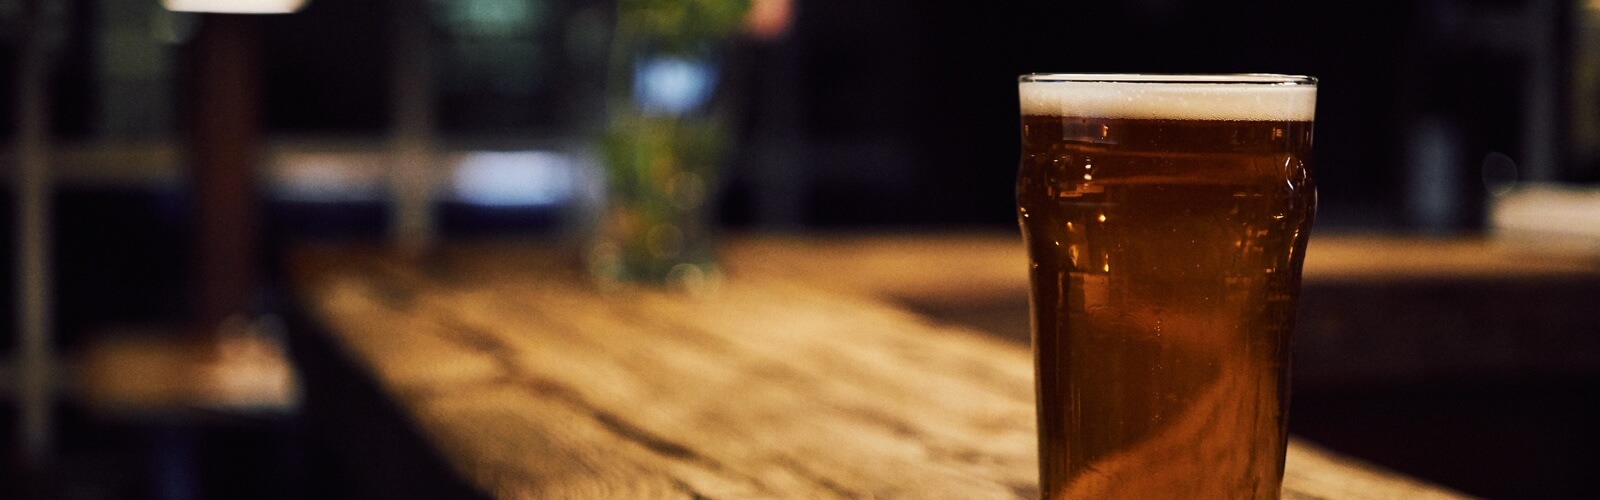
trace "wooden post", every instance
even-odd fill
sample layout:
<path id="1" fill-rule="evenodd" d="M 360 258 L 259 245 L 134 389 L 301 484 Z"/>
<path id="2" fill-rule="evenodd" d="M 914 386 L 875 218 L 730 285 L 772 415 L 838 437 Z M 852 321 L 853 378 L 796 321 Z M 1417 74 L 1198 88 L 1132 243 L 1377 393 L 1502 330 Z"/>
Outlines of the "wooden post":
<path id="1" fill-rule="evenodd" d="M 51 454 L 54 353 L 52 343 L 53 317 L 50 242 L 52 178 L 49 169 L 49 96 L 47 90 L 50 68 L 48 49 L 51 24 L 43 1 L 24 2 L 27 33 L 23 45 L 18 78 L 17 152 L 19 164 L 17 190 L 17 267 L 19 286 L 17 293 L 17 328 L 20 335 L 20 414 L 19 431 L 25 462 L 34 467 L 44 466 Z"/>
<path id="2" fill-rule="evenodd" d="M 391 147 L 394 160 L 389 172 L 393 206 L 391 224 L 391 233 L 394 245 L 402 252 L 412 255 L 420 254 L 433 244 L 435 230 L 431 211 L 434 185 L 437 177 L 434 160 L 433 127 L 434 114 L 427 27 L 423 2 L 419 0 L 393 0 L 391 32 L 391 72 L 393 124 Z"/>
<path id="3" fill-rule="evenodd" d="M 260 98 L 255 23 L 253 15 L 205 14 L 192 42 L 191 65 L 193 71 L 191 169 L 195 198 L 196 222 L 195 259 L 198 279 L 196 319 L 203 338 L 213 338 L 218 325 L 228 317 L 248 313 L 257 283 L 258 221 L 259 213 L 255 174 L 258 159 Z"/>
<path id="4" fill-rule="evenodd" d="M 1525 113 L 1521 141 L 1524 148 L 1522 178 L 1529 181 L 1556 182 L 1567 180 L 1565 175 L 1569 170 L 1565 162 L 1560 104 L 1564 90 L 1557 28 L 1563 17 L 1564 9 L 1554 0 L 1535 0 L 1525 6 L 1522 14 L 1523 36 L 1515 37 L 1523 41 L 1524 72 L 1522 109 Z"/>

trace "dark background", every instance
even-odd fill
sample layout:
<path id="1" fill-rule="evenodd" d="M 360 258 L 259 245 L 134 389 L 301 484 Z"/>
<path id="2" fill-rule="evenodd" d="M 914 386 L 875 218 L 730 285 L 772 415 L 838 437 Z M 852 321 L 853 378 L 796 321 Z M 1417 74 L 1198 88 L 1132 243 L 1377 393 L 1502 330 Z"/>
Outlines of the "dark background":
<path id="1" fill-rule="evenodd" d="M 724 218 L 736 226 L 1009 225 L 1015 142 L 1015 76 L 1027 72 L 1269 72 L 1313 75 L 1320 78 L 1316 157 L 1325 227 L 1473 230 L 1481 227 L 1484 191 L 1476 168 L 1487 153 L 1500 152 L 1517 161 L 1528 153 L 1520 132 L 1528 120 L 1523 94 L 1532 59 L 1546 58 L 1556 81 L 1554 119 L 1564 125 L 1573 113 L 1594 113 L 1570 108 L 1575 56 L 1573 18 L 1582 14 L 1578 2 L 1408 1 L 1387 2 L 1142 0 L 1127 2 L 923 2 L 888 0 L 870 3 L 824 1 L 800 2 L 791 35 L 777 42 L 748 42 L 734 50 L 726 93 L 735 94 L 743 147 L 730 166 Z M 489 37 L 452 26 L 448 9 L 434 5 L 429 35 L 435 53 L 437 127 L 445 138 L 582 138 L 599 108 L 579 105 L 592 64 L 571 49 L 573 33 L 591 26 L 570 19 L 605 5 L 594 1 L 502 0 L 543 6 L 516 32 Z M 263 18 L 266 131 L 276 136 L 381 137 L 389 132 L 392 55 L 386 3 L 322 0 L 295 14 Z M 107 96 L 99 93 L 96 32 L 107 22 L 94 1 L 75 0 L 67 16 L 70 34 L 61 46 L 53 86 L 54 129 L 65 142 L 175 135 L 184 127 L 180 118 L 163 130 L 118 133 L 99 124 Z M 1437 117 L 1460 131 L 1461 209 L 1445 221 L 1412 221 L 1405 215 L 1408 147 L 1418 120 Z M 759 193 L 748 178 L 771 155 L 793 156 L 803 171 L 798 212 L 770 218 L 750 206 Z M 1596 162 L 1570 155 L 1570 127 L 1561 126 L 1548 148 L 1557 160 L 1544 180 L 1592 182 L 1600 178 Z M 181 42 L 170 45 L 168 99 L 182 108 Z M 1553 40 L 1545 54 L 1530 54 L 1524 41 L 1542 36 Z M 13 106 L 0 107 L 0 135 L 14 129 Z M 790 140 L 791 148 L 772 151 L 756 139 L 776 136 Z M 1528 18 L 1511 30 L 1499 25 L 1514 15 Z M 14 97 L 13 79 L 4 80 L 0 90 Z M 518 50 L 473 50 L 503 43 Z M 504 59 L 537 61 L 505 67 Z M 4 57 L 0 70 L 8 70 L 15 57 Z"/>
<path id="2" fill-rule="evenodd" d="M 1220 0 L 1038 1 L 1003 2 L 798 0 L 789 36 L 773 41 L 738 40 L 727 55 L 724 88 L 738 139 L 723 180 L 719 216 L 729 230 L 906 231 L 951 228 L 1014 231 L 1013 185 L 1017 153 L 1016 75 L 1029 72 L 1268 72 L 1320 77 L 1315 164 L 1320 193 L 1319 233 L 1476 234 L 1484 229 L 1489 192 L 1481 165 L 1494 152 L 1521 166 L 1522 181 L 1600 182 L 1600 161 L 1585 146 L 1599 141 L 1571 123 L 1600 111 L 1582 108 L 1595 61 L 1581 41 L 1595 36 L 1594 12 L 1584 2 L 1527 0 L 1273 1 Z M 1295 397 L 1295 432 L 1364 458 L 1480 495 L 1559 497 L 1593 493 L 1594 459 L 1572 443 L 1593 443 L 1595 414 L 1578 409 L 1600 395 L 1592 375 L 1545 378 L 1489 374 L 1439 381 L 1302 389 Z M 455 149 L 581 149 L 598 124 L 599 98 L 592 82 L 604 71 L 589 49 L 611 6 L 596 0 L 467 0 L 430 3 L 428 31 L 437 135 Z M 64 175 L 54 197 L 59 348 L 69 351 L 94 332 L 118 324 L 176 323 L 188 312 L 192 204 L 181 164 L 140 164 L 152 174 L 134 181 L 98 177 L 87 163 L 83 175 Z M 393 125 L 390 90 L 395 64 L 388 2 L 314 0 L 303 12 L 260 20 L 265 131 L 271 144 L 317 140 L 379 155 Z M 154 1 L 74 0 L 65 2 L 50 94 L 53 137 L 61 148 L 74 151 L 180 147 L 186 130 L 183 36 L 151 44 L 155 57 L 131 78 L 109 61 L 107 31 L 160 18 L 178 33 L 193 17 L 162 14 Z M 159 426 L 94 423 L 66 410 L 70 468 L 58 475 L 113 497 L 146 495 L 141 454 L 164 432 Z M 283 249 L 304 239 L 378 241 L 385 235 L 388 206 L 373 199 L 296 200 L 269 189 L 263 194 L 268 270 Z M 260 469 L 258 476 L 306 482 L 293 422 L 270 422 L 197 438 L 219 458 L 207 477 L 212 489 L 245 468 Z M 493 207 L 446 199 L 434 209 L 446 239 L 511 234 L 550 239 L 565 234 L 571 205 Z M 15 131 L 17 40 L 0 32 L 0 145 L 9 144 Z M 1422 169 L 1414 159 L 1427 130 L 1446 130 L 1453 161 L 1442 170 Z M 10 351 L 15 317 L 10 307 L 0 309 L 0 351 Z M 0 228 L 13 233 L 11 194 L 0 205 Z M 494 19 L 473 19 L 461 5 L 493 6 Z M 15 283 L 14 268 L 0 265 L 0 282 Z M 1529 106 L 1534 94 L 1549 96 L 1552 108 Z M 288 458 L 260 467 L 259 453 Z M 1540 123 L 1555 123 L 1542 135 L 1526 132 Z M 141 99 L 155 103 L 149 112 L 130 106 Z M 293 488 L 251 494 L 292 496 Z M 6 287 L 0 297 L 11 305 L 16 290 Z M 115 93 L 132 80 L 145 89 Z M 0 261 L 14 259 L 8 244 Z"/>

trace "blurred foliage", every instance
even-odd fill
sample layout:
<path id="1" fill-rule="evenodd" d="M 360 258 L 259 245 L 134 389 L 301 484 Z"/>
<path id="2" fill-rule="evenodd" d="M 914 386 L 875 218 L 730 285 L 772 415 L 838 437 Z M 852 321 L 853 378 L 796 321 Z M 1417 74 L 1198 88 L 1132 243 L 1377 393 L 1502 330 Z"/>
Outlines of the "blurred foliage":
<path id="1" fill-rule="evenodd" d="M 614 199 L 632 204 L 644 204 L 641 209 L 665 211 L 691 206 L 701 200 L 674 196 L 676 177 L 681 173 L 689 173 L 701 178 L 712 177 L 726 145 L 725 134 L 719 123 L 709 120 L 685 120 L 669 116 L 650 116 L 633 115 L 618 117 L 610 122 L 601 139 L 601 157 L 608 167 L 607 180 Z"/>
<path id="2" fill-rule="evenodd" d="M 722 43 L 740 31 L 750 0 L 619 0 L 610 63 L 608 116 L 597 145 L 606 176 L 607 201 L 590 255 L 590 270 L 605 280 L 641 282 L 672 286 L 694 282 L 717 275 L 708 201 L 729 144 L 729 133 L 709 99 L 684 109 L 650 110 L 637 99 L 634 76 L 647 61 L 673 59 L 716 65 Z"/>
<path id="3" fill-rule="evenodd" d="M 681 54 L 695 50 L 708 41 L 718 40 L 730 36 L 739 30 L 750 4 L 750 0 L 618 0 L 618 38 L 650 39 L 659 44 L 658 49 L 666 53 Z"/>
<path id="4" fill-rule="evenodd" d="M 591 269 L 597 276 L 610 281 L 630 281 L 676 286 L 689 276 L 706 276 L 716 274 L 708 200 L 727 146 L 727 132 L 719 121 L 710 116 L 681 116 L 634 113 L 614 113 L 600 139 L 599 151 L 606 173 L 607 207 L 596 233 L 596 251 L 591 256 Z"/>

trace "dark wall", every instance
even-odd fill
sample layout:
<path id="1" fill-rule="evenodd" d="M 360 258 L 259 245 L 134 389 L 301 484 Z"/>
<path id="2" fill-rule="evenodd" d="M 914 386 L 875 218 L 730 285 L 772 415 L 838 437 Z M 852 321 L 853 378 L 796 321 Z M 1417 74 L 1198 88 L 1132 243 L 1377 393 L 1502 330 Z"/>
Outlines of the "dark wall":
<path id="1" fill-rule="evenodd" d="M 1013 226 L 1012 196 L 1017 155 L 1016 76 L 1027 72 L 1278 72 L 1320 76 L 1316 166 L 1322 197 L 1320 228 L 1403 229 L 1411 163 L 1406 152 L 1418 116 L 1439 116 L 1461 130 L 1459 212 L 1448 224 L 1471 230 L 1481 223 L 1485 192 L 1475 163 L 1493 152 L 1518 160 L 1528 153 L 1518 139 L 1529 118 L 1521 105 L 1527 59 L 1497 46 L 1540 30 L 1463 37 L 1473 24 L 1531 5 L 1536 1 L 1133 0 L 1120 2 L 1010 2 L 797 0 L 798 17 L 787 40 L 739 45 L 744 57 L 731 59 L 745 77 L 734 84 L 744 106 L 737 123 L 739 152 L 729 170 L 723 217 L 735 227 L 884 228 L 972 225 L 1006 228 Z M 261 19 L 266 125 L 271 134 L 381 137 L 389 127 L 390 17 L 387 3 L 317 0 L 305 12 Z M 181 193 L 76 187 L 64 196 L 58 221 L 63 311 L 91 303 L 106 306 L 74 317 L 138 316 L 137 310 L 172 311 L 177 292 L 140 296 L 125 304 L 96 297 L 94 291 L 179 289 L 185 239 L 187 219 Z M 68 7 L 51 88 L 55 137 L 69 142 L 88 139 L 94 117 L 93 12 L 87 0 L 73 0 Z M 269 209 L 269 227 L 330 237 L 376 238 L 384 222 L 383 209 L 370 206 L 279 206 Z M 553 122 L 473 122 L 474 113 L 456 105 L 461 89 L 440 84 L 439 116 L 442 133 L 455 136 L 527 128 L 582 137 L 578 128 L 552 132 L 552 123 L 579 123 L 581 110 L 549 103 L 566 98 L 552 89 L 577 88 L 568 74 L 521 105 L 567 113 Z M 478 235 L 557 224 L 555 217 L 445 206 L 439 210 L 446 235 Z M 13 103 L 17 38 L 0 33 L 0 103 Z M 552 54 L 577 36 L 560 32 L 598 25 L 546 20 L 535 38 L 552 44 Z M 594 0 L 564 0 L 541 12 L 557 17 L 600 8 Z M 16 106 L 0 104 L 0 145 L 10 141 Z M 138 242 L 117 258 L 101 256 L 113 235 Z M 760 209 L 773 196 L 797 199 L 791 212 Z M 1544 26 L 1564 38 L 1560 9 Z M 770 182 L 773 161 L 796 172 Z M 1439 26 L 1444 18 L 1457 19 L 1469 28 Z M 435 25 L 428 35 L 439 44 L 444 36 Z M 138 263 L 170 263 L 164 272 Z M 558 73 L 572 65 L 561 62 L 546 69 Z"/>
<path id="2" fill-rule="evenodd" d="M 924 2 L 892 0 L 870 3 L 826 1 L 804 2 L 795 37 L 801 69 L 804 144 L 823 150 L 825 159 L 852 165 L 812 165 L 819 176 L 810 223 L 847 224 L 890 213 L 897 222 L 1011 224 L 1010 202 L 1016 157 L 1015 76 L 1029 72 L 1263 72 L 1309 74 L 1322 78 L 1318 123 L 1317 169 L 1330 219 L 1354 225 L 1389 225 L 1393 220 L 1360 220 L 1361 214 L 1394 206 L 1403 171 L 1399 164 L 1404 122 L 1397 83 L 1405 34 L 1416 25 L 1409 2 L 1316 2 L 1144 0 L 1129 2 Z M 826 154 L 841 143 L 874 139 L 898 144 L 890 161 L 873 155 Z M 840 171 L 889 169 L 887 178 L 866 186 Z M 883 190 L 892 204 L 875 201 Z M 1352 206 L 1349 218 L 1338 212 Z"/>
<path id="3" fill-rule="evenodd" d="M 1477 165 L 1488 153 L 1502 153 L 1516 161 L 1530 153 L 1519 140 L 1527 118 L 1522 102 L 1527 57 L 1505 49 L 1519 38 L 1551 34 L 1569 41 L 1566 2 L 1524 29 L 1495 32 L 1478 28 L 1514 15 L 1540 0 L 1465 1 L 1185 0 L 971 2 L 892 0 L 873 1 L 801 0 L 791 38 L 777 44 L 747 44 L 745 93 L 740 145 L 755 150 L 758 137 L 787 137 L 779 149 L 740 154 L 731 174 L 727 219 L 740 225 L 847 226 L 974 224 L 1009 225 L 1011 187 L 1016 155 L 1015 76 L 1027 72 L 1279 72 L 1321 76 L 1316 158 L 1325 227 L 1405 228 L 1406 183 L 1414 162 L 1406 156 L 1419 118 L 1436 115 L 1460 132 L 1459 168 L 1448 173 L 1460 200 L 1443 227 L 1469 230 L 1480 226 L 1485 195 Z M 379 136 L 389 127 L 391 58 L 389 3 L 320 0 L 298 14 L 262 18 L 265 115 L 269 132 L 285 135 Z M 575 61 L 580 31 L 604 24 L 574 22 L 579 14 L 606 10 L 595 0 L 543 0 L 521 40 L 541 62 L 515 70 L 537 90 L 506 96 L 490 92 L 496 84 L 490 76 L 462 77 L 461 34 L 451 35 L 438 5 L 431 11 L 439 126 L 445 134 L 582 135 L 583 114 L 600 110 L 574 104 L 573 93 L 595 92 L 577 77 L 594 72 L 594 65 Z M 52 90 L 58 136 L 81 139 L 94 126 L 93 13 L 87 0 L 69 1 L 67 33 L 59 49 Z M 804 177 L 786 188 L 753 181 L 752 164 L 787 156 Z M 784 222 L 753 208 L 778 188 L 801 200 L 797 215 Z M 0 40 L 0 93 L 14 94 L 15 36 Z M 0 107 L 0 141 L 9 136 L 14 106 Z M 1569 180 L 1593 179 L 1573 172 Z"/>

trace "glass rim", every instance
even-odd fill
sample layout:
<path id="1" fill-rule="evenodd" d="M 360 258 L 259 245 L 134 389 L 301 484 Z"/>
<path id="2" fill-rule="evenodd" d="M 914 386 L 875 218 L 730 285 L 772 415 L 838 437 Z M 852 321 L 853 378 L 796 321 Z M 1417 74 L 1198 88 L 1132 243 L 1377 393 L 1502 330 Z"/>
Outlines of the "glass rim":
<path id="1" fill-rule="evenodd" d="M 1018 78 L 1019 83 L 1099 83 L 1122 84 L 1198 84 L 1231 85 L 1295 86 L 1317 86 L 1317 78 L 1303 75 L 1260 73 L 1054 73 L 1027 73 Z"/>

